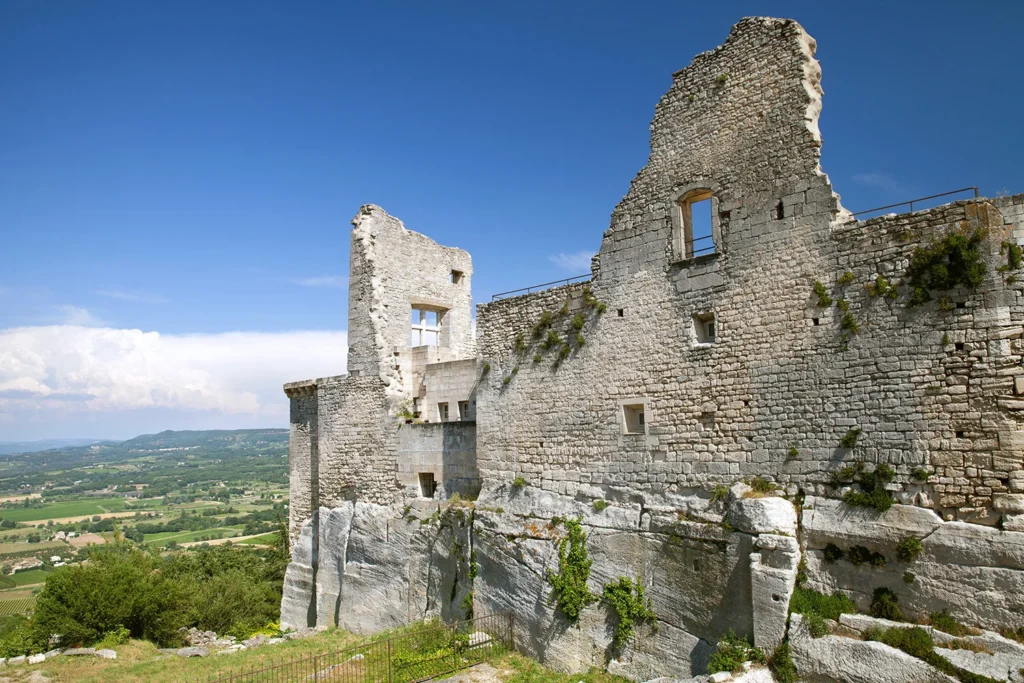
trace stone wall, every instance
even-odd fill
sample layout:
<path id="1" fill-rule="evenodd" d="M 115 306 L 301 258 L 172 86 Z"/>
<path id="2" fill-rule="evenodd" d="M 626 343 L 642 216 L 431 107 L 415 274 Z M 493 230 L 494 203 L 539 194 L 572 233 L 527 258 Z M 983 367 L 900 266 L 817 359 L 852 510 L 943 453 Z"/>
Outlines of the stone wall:
<path id="1" fill-rule="evenodd" d="M 471 421 L 460 422 L 451 421 L 445 422 L 407 424 L 398 429 L 397 474 L 398 483 L 407 489 L 407 497 L 421 496 L 419 477 L 422 473 L 431 473 L 438 488 L 436 496 L 443 500 L 456 493 L 463 497 L 476 498 L 481 486 L 476 456 L 476 432 L 475 423 Z"/>
<path id="2" fill-rule="evenodd" d="M 539 487 L 572 495 L 584 485 L 630 484 L 644 490 L 687 490 L 759 475 L 819 495 L 833 493 L 831 474 L 854 460 L 894 466 L 901 498 L 965 520 L 995 523 L 994 496 L 1010 492 L 1010 476 L 1024 461 L 1021 402 L 1023 301 L 1021 287 L 998 271 L 1002 239 L 1021 239 L 1020 197 L 962 202 L 915 213 L 857 222 L 842 209 L 818 163 L 819 74 L 811 40 L 796 23 L 780 20 L 741 20 L 723 46 L 701 56 L 677 75 L 654 115 L 651 158 L 615 211 L 596 260 L 599 266 L 593 281 L 478 306 L 479 350 L 494 368 L 478 389 L 478 449 L 484 485 L 498 485 L 520 475 Z M 944 312 L 936 302 L 911 309 L 906 286 L 895 300 L 870 296 L 865 288 L 879 275 L 899 284 L 914 248 L 963 227 L 989 231 L 982 249 L 989 273 L 978 289 L 948 292 L 956 308 Z M 678 245 L 678 198 L 694 188 L 710 188 L 717 200 L 717 253 L 688 259 Z M 545 310 L 553 314 L 555 330 L 572 349 L 562 361 L 529 333 Z M 854 335 L 840 328 L 843 312 L 834 305 L 820 307 L 812 288 L 820 280 L 836 303 L 842 298 L 861 329 Z M 630 401 L 647 405 L 644 434 L 622 434 L 622 404 Z M 714 343 L 701 342 L 694 325 L 712 314 L 718 330 Z M 864 430 L 855 449 L 839 448 L 840 440 L 852 427 Z M 583 346 L 573 342 L 575 314 L 584 313 Z M 927 484 L 914 479 L 915 467 L 932 474 Z M 524 334 L 526 349 L 515 350 L 518 333 Z M 837 283 L 848 270 L 853 282 Z"/>

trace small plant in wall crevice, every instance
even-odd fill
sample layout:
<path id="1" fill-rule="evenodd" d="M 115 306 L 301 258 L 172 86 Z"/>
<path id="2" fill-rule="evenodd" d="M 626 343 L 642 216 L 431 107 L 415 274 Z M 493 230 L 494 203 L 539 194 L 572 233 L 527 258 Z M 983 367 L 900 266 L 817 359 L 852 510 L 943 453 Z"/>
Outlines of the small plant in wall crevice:
<path id="1" fill-rule="evenodd" d="M 582 528 L 582 518 L 571 518 L 560 520 L 566 530 L 566 535 L 558 542 L 558 572 L 548 571 L 548 581 L 553 590 L 548 601 L 556 603 L 559 610 L 572 623 L 577 623 L 582 610 L 598 599 L 587 586 L 593 561 L 589 556 L 586 546 L 586 535 Z"/>
<path id="2" fill-rule="evenodd" d="M 634 625 L 644 623 L 652 625 L 655 631 L 657 630 L 657 618 L 653 608 L 651 599 L 646 596 L 641 580 L 637 578 L 635 582 L 627 577 L 622 577 L 603 586 L 602 600 L 612 607 L 616 614 L 617 618 L 613 640 L 613 648 L 619 650 L 633 635 Z"/>

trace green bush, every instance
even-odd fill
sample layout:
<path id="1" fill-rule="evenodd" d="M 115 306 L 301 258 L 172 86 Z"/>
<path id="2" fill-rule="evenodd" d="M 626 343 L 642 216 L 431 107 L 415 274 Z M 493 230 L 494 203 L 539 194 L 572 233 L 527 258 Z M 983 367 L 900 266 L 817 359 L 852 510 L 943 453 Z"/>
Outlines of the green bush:
<path id="1" fill-rule="evenodd" d="M 818 298 L 817 305 L 820 307 L 825 308 L 832 305 L 833 301 L 824 284 L 819 281 L 816 281 L 813 286 L 813 292 Z"/>
<path id="2" fill-rule="evenodd" d="M 806 615 L 818 615 L 823 618 L 838 621 L 840 615 L 844 613 L 856 613 L 856 606 L 851 599 L 842 593 L 836 592 L 831 595 L 826 595 L 813 590 L 796 587 L 790 602 L 790 612 Z"/>
<path id="3" fill-rule="evenodd" d="M 920 627 L 906 628 L 893 627 L 881 632 L 874 631 L 871 635 L 871 639 L 879 641 L 924 661 L 945 674 L 952 676 L 962 683 L 996 683 L 995 679 L 961 669 L 934 651 L 935 644 L 930 634 Z"/>
<path id="4" fill-rule="evenodd" d="M 911 295 L 908 303 L 911 307 L 923 304 L 932 299 L 931 290 L 948 290 L 958 286 L 974 288 L 981 284 L 987 271 L 979 248 L 986 235 L 986 231 L 979 228 L 972 231 L 959 230 L 918 248 L 912 253 L 906 273 L 906 279 L 911 288 Z"/>
<path id="5" fill-rule="evenodd" d="M 954 636 L 961 637 L 971 635 L 978 635 L 978 631 L 963 624 L 953 617 L 945 609 L 940 612 L 933 612 L 929 615 L 931 624 L 934 628 Z"/>
<path id="6" fill-rule="evenodd" d="M 520 476 L 515 477 L 512 483 L 513 487 L 518 488 L 522 488 L 527 486 L 527 482 L 524 477 Z"/>
<path id="7" fill-rule="evenodd" d="M 866 547 L 858 545 L 851 547 L 847 554 L 848 560 L 855 565 L 869 564 L 876 567 L 884 567 L 886 563 L 884 556 L 877 552 L 873 552 Z"/>
<path id="8" fill-rule="evenodd" d="M 842 559 L 844 553 L 839 547 L 834 544 L 830 543 L 825 546 L 823 553 L 825 562 L 830 564 Z"/>
<path id="9" fill-rule="evenodd" d="M 598 512 L 602 511 L 608 507 L 608 503 L 602 499 L 595 499 L 592 504 L 593 509 Z"/>
<path id="10" fill-rule="evenodd" d="M 913 562 L 923 550 L 923 546 L 921 541 L 915 537 L 906 537 L 897 545 L 897 555 L 900 561 L 906 563 Z"/>
<path id="11" fill-rule="evenodd" d="M 783 641 L 768 659 L 768 663 L 771 670 L 777 683 L 796 683 L 798 680 L 798 674 L 791 658 L 790 647 L 788 641 Z"/>
<path id="12" fill-rule="evenodd" d="M 766 659 L 762 652 L 750 645 L 748 641 L 737 636 L 731 629 L 720 639 L 708 663 L 708 673 L 711 674 L 723 671 L 732 672 L 739 670 L 744 662 L 749 661 L 765 663 Z"/>
<path id="13" fill-rule="evenodd" d="M 840 447 L 850 449 L 854 448 L 861 433 L 862 433 L 862 429 L 858 427 L 851 427 L 840 440 Z"/>
<path id="14" fill-rule="evenodd" d="M 854 279 L 854 274 L 850 271 L 846 271 L 836 280 L 837 284 L 841 286 L 845 286 L 853 283 L 855 278 Z"/>
<path id="15" fill-rule="evenodd" d="M 91 551 L 88 563 L 58 569 L 50 574 L 37 600 L 32 621 L 39 642 L 46 642 L 51 635 L 58 635 L 62 646 L 94 643 L 106 633 L 125 627 L 136 638 L 144 638 L 162 645 L 173 645 L 179 642 L 178 628 L 186 625 L 189 597 L 181 583 L 171 580 L 160 570 L 160 558 L 122 544 L 116 544 Z"/>
<path id="16" fill-rule="evenodd" d="M 617 616 L 616 627 L 613 642 L 613 647 L 618 650 L 632 637 L 634 625 L 640 623 L 656 624 L 656 615 L 653 608 L 651 599 L 646 597 L 644 589 L 640 580 L 634 581 L 627 577 L 620 577 L 617 581 L 613 581 L 603 587 L 602 599 L 613 608 Z"/>
<path id="17" fill-rule="evenodd" d="M 581 525 L 582 518 L 560 520 L 568 532 L 558 544 L 558 573 L 548 571 L 548 581 L 553 589 L 549 600 L 556 603 L 559 609 L 569 621 L 575 623 L 583 609 L 597 599 L 589 590 L 587 585 L 593 561 L 589 556 L 586 546 L 586 538 Z"/>
<path id="18" fill-rule="evenodd" d="M 898 603 L 899 601 L 898 596 L 887 587 L 879 587 L 874 590 L 870 610 L 871 616 L 897 621 L 903 621 L 903 615 Z"/>
<path id="19" fill-rule="evenodd" d="M 770 495 L 779 489 L 778 485 L 760 476 L 754 476 L 748 483 L 748 484 L 754 492 L 764 495 Z"/>

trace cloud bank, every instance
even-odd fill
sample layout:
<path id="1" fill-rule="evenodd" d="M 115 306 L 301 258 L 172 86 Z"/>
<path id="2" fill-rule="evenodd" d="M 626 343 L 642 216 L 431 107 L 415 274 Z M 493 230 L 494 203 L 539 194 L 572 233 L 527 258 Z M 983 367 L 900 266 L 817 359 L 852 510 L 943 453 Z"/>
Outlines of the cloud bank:
<path id="1" fill-rule="evenodd" d="M 344 331 L 238 332 L 215 334 L 176 335 L 77 324 L 0 329 L 0 440 L 62 436 L 80 431 L 63 425 L 93 424 L 105 434 L 130 435 L 146 429 L 131 427 L 133 416 L 140 413 L 174 415 L 176 428 L 193 417 L 197 428 L 245 426 L 287 426 L 288 404 L 280 386 L 285 382 L 344 373 L 348 338 Z"/>

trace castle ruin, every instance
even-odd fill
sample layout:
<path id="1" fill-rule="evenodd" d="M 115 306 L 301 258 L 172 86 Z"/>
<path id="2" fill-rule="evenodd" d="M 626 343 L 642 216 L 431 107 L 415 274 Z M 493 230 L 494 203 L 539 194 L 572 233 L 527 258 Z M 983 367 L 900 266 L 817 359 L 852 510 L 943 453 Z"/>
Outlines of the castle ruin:
<path id="1" fill-rule="evenodd" d="M 966 199 L 923 211 L 858 220 L 845 210 L 820 165 L 821 76 L 813 39 L 791 19 L 743 18 L 724 43 L 679 71 L 655 109 L 649 160 L 614 211 L 588 280 L 478 305 L 474 335 L 471 305 L 472 261 L 465 251 L 438 245 L 374 205 L 360 208 L 351 237 L 348 374 L 284 385 L 291 402 L 291 530 L 296 540 L 282 607 L 283 626 L 335 625 L 365 633 L 431 616 L 460 619 L 467 611 L 515 613 L 517 646 L 566 671 L 606 664 L 633 678 L 700 673 L 717 639 L 730 628 L 769 652 L 787 636 L 787 607 L 797 579 L 822 592 L 842 591 L 865 609 L 878 585 L 892 588 L 908 616 L 944 609 L 964 621 L 992 629 L 1024 627 L 1024 285 L 1014 273 L 1024 239 L 1024 196 Z M 660 626 L 614 655 L 603 609 L 589 606 L 574 626 L 550 603 L 548 577 L 562 532 L 552 518 L 581 518 L 594 560 L 592 586 L 626 575 L 644 582 Z M 825 560 L 825 547 L 862 547 L 893 559 L 870 568 Z M 894 547 L 909 536 L 923 544 L 909 584 Z"/>

